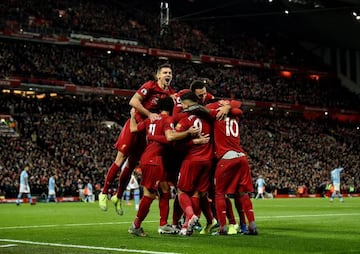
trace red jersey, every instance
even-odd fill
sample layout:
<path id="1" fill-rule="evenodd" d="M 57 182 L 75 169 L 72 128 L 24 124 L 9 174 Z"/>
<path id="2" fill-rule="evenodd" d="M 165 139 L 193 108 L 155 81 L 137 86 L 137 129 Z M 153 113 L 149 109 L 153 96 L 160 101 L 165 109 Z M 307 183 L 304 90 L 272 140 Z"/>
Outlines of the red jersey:
<path id="1" fill-rule="evenodd" d="M 142 131 L 146 130 L 147 137 L 152 136 L 160 135 L 164 135 L 166 130 L 172 130 L 173 122 L 171 116 L 165 114 L 161 114 L 158 118 L 152 122 L 148 118 L 138 124 L 138 131 Z M 164 145 L 157 142 L 150 141 L 146 147 L 141 157 L 140 164 L 145 164 L 160 165 L 161 161 L 161 157 L 165 148 Z"/>
<path id="2" fill-rule="evenodd" d="M 178 124 L 176 126 L 176 131 L 180 132 L 185 131 L 191 127 L 192 126 L 194 126 L 200 128 L 200 132 L 202 135 L 211 134 L 211 124 L 204 119 L 200 118 L 195 115 L 191 115 L 187 117 L 180 120 Z M 187 153 L 185 157 L 185 160 L 191 160 L 198 161 L 211 160 L 213 157 L 213 147 L 212 142 L 207 143 L 209 144 L 193 145 L 187 150 Z M 191 138 L 190 136 L 189 139 Z"/>
<path id="3" fill-rule="evenodd" d="M 157 109 L 157 104 L 158 100 L 166 97 L 171 95 L 175 93 L 174 89 L 170 86 L 165 89 L 160 88 L 157 82 L 155 81 L 149 81 L 145 83 L 137 90 L 137 92 L 142 98 L 142 104 L 145 108 L 151 112 L 155 112 Z M 146 117 L 138 112 L 136 114 L 136 118 L 137 122 L 141 122 L 142 120 L 146 119 Z"/>
<path id="4" fill-rule="evenodd" d="M 187 116 L 187 114 L 181 112 L 183 108 L 182 109 L 181 99 L 181 95 L 192 91 L 189 89 L 184 89 L 176 93 L 175 99 L 175 103 L 172 115 L 173 115 L 175 123 L 176 122 L 178 122 L 183 118 Z M 199 98 L 199 104 L 204 105 L 208 104 L 207 103 L 215 98 L 213 95 L 207 92 L 206 95 L 200 100 Z"/>
<path id="5" fill-rule="evenodd" d="M 222 157 L 226 152 L 231 151 L 240 152 L 244 152 L 240 144 L 240 137 L 239 116 L 242 112 L 241 109 L 237 115 L 229 113 L 228 116 L 221 120 L 215 120 L 213 124 L 213 131 L 215 147 L 215 155 L 218 159 Z M 219 106 L 218 102 L 212 103 L 205 106 L 210 109 L 210 114 L 214 119 L 216 118 L 217 110 L 216 110 Z"/>
<path id="6" fill-rule="evenodd" d="M 216 98 L 210 93 L 208 91 L 206 94 L 202 99 L 201 101 L 200 99 L 200 103 L 203 105 L 206 105 L 208 103 L 212 100 Z"/>
<path id="7" fill-rule="evenodd" d="M 192 91 L 189 89 L 183 89 L 175 94 L 175 104 L 173 110 L 172 115 L 174 118 L 175 123 L 179 122 L 180 120 L 188 115 L 187 113 L 183 113 L 181 112 L 183 108 L 182 107 L 181 99 L 180 97 L 184 94 Z"/>

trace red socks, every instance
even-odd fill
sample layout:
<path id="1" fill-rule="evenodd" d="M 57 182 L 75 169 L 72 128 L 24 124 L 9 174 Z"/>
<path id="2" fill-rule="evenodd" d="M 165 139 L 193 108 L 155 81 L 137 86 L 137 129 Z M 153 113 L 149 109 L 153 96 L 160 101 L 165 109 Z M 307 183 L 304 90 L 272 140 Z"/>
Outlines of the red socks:
<path id="1" fill-rule="evenodd" d="M 226 203 L 226 215 L 229 221 L 229 224 L 234 224 L 232 225 L 236 224 L 236 220 L 234 215 L 231 201 L 229 198 L 227 198 L 225 199 Z"/>
<path id="2" fill-rule="evenodd" d="M 199 217 L 200 217 L 201 212 L 200 205 L 200 201 L 199 197 L 192 196 L 191 199 L 193 210 L 195 215 Z"/>
<path id="3" fill-rule="evenodd" d="M 120 200 L 122 198 L 124 190 L 125 190 L 131 178 L 131 173 L 132 175 L 133 168 L 131 168 L 127 166 L 125 166 L 120 174 L 119 179 L 119 181 L 117 191 L 117 196 Z"/>
<path id="4" fill-rule="evenodd" d="M 225 195 L 221 194 L 215 194 L 215 204 L 217 217 L 218 221 L 220 224 L 220 229 L 223 229 L 226 225 L 226 202 Z"/>
<path id="5" fill-rule="evenodd" d="M 167 193 L 161 193 L 159 199 L 160 220 L 160 226 L 166 225 L 167 223 L 169 212 L 169 208 L 170 192 L 165 192 Z"/>
<path id="6" fill-rule="evenodd" d="M 183 211 L 180 205 L 178 195 L 176 195 L 176 197 L 174 201 L 173 208 L 172 224 L 174 225 L 178 225 L 178 223 L 181 218 L 183 214 Z"/>
<path id="7" fill-rule="evenodd" d="M 201 197 L 200 198 L 200 206 L 201 210 L 203 213 L 207 221 L 207 224 L 211 224 L 214 217 L 211 208 L 211 204 L 208 199 L 208 196 L 206 195 Z"/>
<path id="8" fill-rule="evenodd" d="M 119 166 L 114 163 L 110 166 L 110 167 L 106 176 L 104 186 L 102 192 L 103 194 L 107 194 L 108 193 L 108 189 L 112 183 L 113 183 L 116 176 L 119 170 Z"/>
<path id="9" fill-rule="evenodd" d="M 139 207 L 139 211 L 138 209 L 137 215 L 133 223 L 136 229 L 140 227 L 142 222 L 150 211 L 150 207 L 153 201 L 153 199 L 147 196 L 143 196 L 143 197 L 140 202 Z"/>
<path id="10" fill-rule="evenodd" d="M 185 193 L 182 193 L 178 195 L 179 199 L 179 202 L 182 209 L 186 215 L 187 218 L 190 218 L 193 214 L 194 216 L 194 210 L 193 210 L 191 198 Z"/>
<path id="11" fill-rule="evenodd" d="M 250 199 L 248 194 L 246 194 L 239 197 L 238 196 L 238 200 L 242 207 L 242 209 L 244 212 L 248 220 L 248 222 L 249 224 L 254 221 L 255 221 L 254 213 L 252 203 Z"/>

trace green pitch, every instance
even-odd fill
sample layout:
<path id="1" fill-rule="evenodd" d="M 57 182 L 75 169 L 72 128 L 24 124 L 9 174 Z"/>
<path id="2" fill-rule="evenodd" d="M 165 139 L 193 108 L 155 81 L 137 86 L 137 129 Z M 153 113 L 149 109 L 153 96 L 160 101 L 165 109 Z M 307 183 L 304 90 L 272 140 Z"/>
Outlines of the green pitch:
<path id="1" fill-rule="evenodd" d="M 197 233 L 190 237 L 182 237 L 175 235 L 161 235 L 157 233 L 159 214 L 156 200 L 153 204 L 149 215 L 142 227 L 149 236 L 141 238 L 128 234 L 127 230 L 135 216 L 134 206 L 125 207 L 125 212 L 124 216 L 118 216 L 109 202 L 110 207 L 107 212 L 100 211 L 96 203 L 52 203 L 48 204 L 39 203 L 34 206 L 23 204 L 18 207 L 14 204 L 6 204 L 0 205 L 0 254 L 17 253 L 21 254 L 74 253 L 156 253 L 160 254 L 173 253 L 187 253 L 191 254 L 206 253 L 246 253 L 250 254 L 261 253 L 267 254 L 276 253 L 360 253 L 360 198 L 345 198 L 345 203 L 341 203 L 336 198 L 334 203 L 329 203 L 329 199 L 296 199 L 253 200 L 256 218 L 259 231 L 259 236 L 245 236 L 241 235 L 229 236 L 204 236 Z M 203 217 L 201 221 L 204 224 Z"/>

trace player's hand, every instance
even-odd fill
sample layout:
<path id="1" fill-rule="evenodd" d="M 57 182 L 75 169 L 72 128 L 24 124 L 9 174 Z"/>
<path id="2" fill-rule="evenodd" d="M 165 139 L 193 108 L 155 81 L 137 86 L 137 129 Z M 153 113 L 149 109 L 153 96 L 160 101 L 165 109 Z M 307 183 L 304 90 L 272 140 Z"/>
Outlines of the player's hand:
<path id="1" fill-rule="evenodd" d="M 218 111 L 216 115 L 216 119 L 219 120 L 221 120 L 225 118 L 229 112 L 231 108 L 229 104 L 221 106 L 216 110 Z"/>
<path id="2" fill-rule="evenodd" d="M 198 127 L 192 126 L 187 130 L 189 134 L 189 135 L 194 136 L 198 136 L 200 133 L 200 128 Z"/>
<path id="3" fill-rule="evenodd" d="M 148 116 L 148 117 L 151 121 L 152 122 L 156 120 L 159 116 L 158 114 L 154 113 L 150 113 Z"/>
<path id="4" fill-rule="evenodd" d="M 219 100 L 218 102 L 220 106 L 230 105 L 230 101 L 228 100 Z"/>
<path id="5" fill-rule="evenodd" d="M 136 112 L 135 109 L 136 108 L 131 108 L 130 112 L 130 116 L 133 117 L 134 117 Z"/>
<path id="6" fill-rule="evenodd" d="M 210 139 L 210 135 L 208 134 L 204 135 L 201 135 L 197 138 L 193 139 L 193 143 L 196 144 L 205 144 L 209 143 Z"/>

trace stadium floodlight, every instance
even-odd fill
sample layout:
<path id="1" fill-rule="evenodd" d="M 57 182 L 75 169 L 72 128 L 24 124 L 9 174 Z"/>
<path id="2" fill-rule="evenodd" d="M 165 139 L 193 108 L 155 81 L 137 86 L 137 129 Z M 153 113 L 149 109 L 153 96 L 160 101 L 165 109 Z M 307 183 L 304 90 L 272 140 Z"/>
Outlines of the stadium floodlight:
<path id="1" fill-rule="evenodd" d="M 358 16 L 356 12 L 355 11 L 351 13 L 354 15 L 352 16 L 357 17 Z"/>
<path id="2" fill-rule="evenodd" d="M 161 2 L 160 7 L 160 35 L 162 35 L 167 32 L 169 23 L 169 4 L 166 2 Z"/>
<path id="3" fill-rule="evenodd" d="M 288 12 L 290 11 L 286 10 L 283 12 L 287 15 L 290 13 Z"/>

